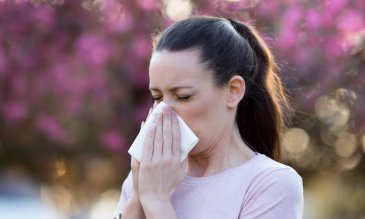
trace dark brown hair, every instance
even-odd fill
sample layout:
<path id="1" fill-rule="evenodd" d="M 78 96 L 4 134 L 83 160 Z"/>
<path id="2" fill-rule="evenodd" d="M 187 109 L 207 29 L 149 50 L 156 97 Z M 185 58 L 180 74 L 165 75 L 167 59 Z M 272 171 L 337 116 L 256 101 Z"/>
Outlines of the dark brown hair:
<path id="1" fill-rule="evenodd" d="M 206 67 L 214 72 L 214 82 L 216 86 L 222 86 L 228 82 L 234 75 L 239 75 L 243 77 L 245 81 L 246 89 L 244 97 L 239 104 L 237 111 L 236 120 L 241 136 L 246 143 L 254 150 L 264 154 L 276 160 L 280 160 L 281 152 L 282 134 L 286 119 L 285 114 L 290 112 L 290 109 L 285 91 L 278 73 L 278 69 L 273 56 L 269 48 L 254 28 L 246 24 L 230 19 L 215 17 L 200 16 L 189 18 L 178 22 L 168 28 L 155 38 L 154 51 L 160 51 L 165 50 L 172 51 L 179 51 L 196 48 L 201 51 L 201 61 Z"/>

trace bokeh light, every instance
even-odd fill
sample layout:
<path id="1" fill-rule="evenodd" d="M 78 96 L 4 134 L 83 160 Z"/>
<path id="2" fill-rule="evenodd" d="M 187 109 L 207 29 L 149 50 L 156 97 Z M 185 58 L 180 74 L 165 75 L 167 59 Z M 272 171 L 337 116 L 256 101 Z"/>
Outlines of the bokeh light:
<path id="1" fill-rule="evenodd" d="M 284 145 L 289 154 L 297 157 L 301 155 L 308 147 L 309 142 L 310 138 L 306 131 L 303 129 L 294 127 L 286 131 L 286 132 L 284 136 Z"/>
<path id="2" fill-rule="evenodd" d="M 350 112 L 347 106 L 343 104 L 338 103 L 338 101 L 334 98 L 333 98 L 326 96 L 322 96 L 317 99 L 315 107 L 315 111 L 317 116 L 320 121 L 330 126 L 330 130 L 333 132 L 337 132 L 342 130 L 349 120 Z"/>
<path id="3" fill-rule="evenodd" d="M 178 21 L 188 17 L 192 12 L 192 6 L 190 0 L 166 0 L 164 1 L 166 8 L 166 15 L 170 18 L 176 21 Z"/>
<path id="4" fill-rule="evenodd" d="M 341 157 L 347 158 L 351 156 L 355 151 L 357 147 L 357 144 L 355 135 L 347 132 L 342 132 L 338 134 L 338 137 L 334 144 L 336 154 Z"/>
<path id="5" fill-rule="evenodd" d="M 91 219 L 110 218 L 111 212 L 115 212 L 115 207 L 117 204 L 117 200 L 119 199 L 120 191 L 118 190 L 108 190 L 101 195 L 100 198 L 97 203 L 96 203 L 91 207 L 90 218 Z"/>

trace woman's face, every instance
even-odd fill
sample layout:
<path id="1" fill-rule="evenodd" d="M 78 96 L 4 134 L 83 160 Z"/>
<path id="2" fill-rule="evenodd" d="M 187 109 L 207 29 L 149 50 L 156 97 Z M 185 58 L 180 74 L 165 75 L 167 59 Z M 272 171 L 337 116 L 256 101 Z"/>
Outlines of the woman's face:
<path id="1" fill-rule="evenodd" d="M 224 86 L 220 89 L 213 84 L 213 73 L 205 68 L 199 61 L 199 50 L 189 50 L 174 52 L 164 50 L 154 53 L 151 59 L 149 69 L 150 88 L 151 94 L 156 102 L 165 102 L 178 113 L 197 136 L 199 139 L 199 143 L 190 153 L 191 155 L 200 154 L 207 152 L 219 142 L 225 130 L 232 128 L 233 124 L 232 113 L 228 108 L 226 104 L 227 98 L 227 90 Z"/>

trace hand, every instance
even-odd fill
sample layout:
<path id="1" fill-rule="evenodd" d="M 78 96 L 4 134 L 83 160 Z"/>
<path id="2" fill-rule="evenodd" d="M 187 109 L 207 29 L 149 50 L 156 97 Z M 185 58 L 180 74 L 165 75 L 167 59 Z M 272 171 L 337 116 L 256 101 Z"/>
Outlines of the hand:
<path id="1" fill-rule="evenodd" d="M 139 180 L 139 175 L 140 163 L 132 157 L 131 160 L 132 177 L 133 185 L 132 194 L 130 198 L 128 200 L 125 206 L 123 215 L 120 214 L 116 216 L 118 219 L 122 218 L 126 218 L 130 219 L 132 218 L 141 219 L 146 218 L 143 210 L 142 207 L 139 196 L 139 192 L 138 188 L 139 188 L 138 184 Z M 150 109 L 147 118 L 151 114 L 152 110 L 153 109 Z M 142 128 L 144 124 L 144 122 L 142 122 L 141 127 Z"/>
<path id="2" fill-rule="evenodd" d="M 176 188 L 182 181 L 184 177 L 184 167 L 181 163 L 180 158 L 180 133 L 178 121 L 176 113 L 172 111 L 169 107 L 165 107 L 162 113 L 157 113 L 155 120 L 155 124 L 152 125 L 146 137 L 141 161 L 139 167 L 139 178 L 138 185 L 139 194 L 142 206 L 145 210 L 151 208 L 151 205 L 162 204 L 169 204 L 171 197 Z"/>
<path id="3" fill-rule="evenodd" d="M 133 183 L 132 198 L 138 200 L 139 200 L 138 182 L 139 180 L 139 169 L 140 165 L 139 161 L 131 157 L 131 161 L 132 179 Z M 157 105 L 155 104 L 152 106 L 154 107 L 149 109 L 148 115 L 146 119 L 147 120 L 153 110 L 153 108 Z M 144 121 L 142 121 L 141 125 L 141 129 L 142 129 L 144 125 Z"/>

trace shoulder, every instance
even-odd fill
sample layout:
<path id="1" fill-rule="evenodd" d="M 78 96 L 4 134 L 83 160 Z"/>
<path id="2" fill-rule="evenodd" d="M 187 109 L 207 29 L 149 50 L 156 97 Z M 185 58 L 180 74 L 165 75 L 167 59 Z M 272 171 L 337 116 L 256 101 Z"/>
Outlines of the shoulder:
<path id="1" fill-rule="evenodd" d="M 274 186 L 277 188 L 275 189 L 282 188 L 287 190 L 290 189 L 295 189 L 302 190 L 302 184 L 303 184 L 301 176 L 291 167 L 287 165 L 278 162 L 264 155 L 260 154 L 259 153 L 258 157 L 252 165 L 252 169 L 251 174 L 252 174 L 251 183 L 253 187 L 257 187 Z"/>
<path id="2" fill-rule="evenodd" d="M 289 166 L 274 160 L 262 154 L 258 154 L 256 159 L 252 162 L 251 167 L 251 173 L 253 178 L 259 178 L 263 177 L 268 178 L 275 178 L 279 176 L 282 177 L 282 176 L 286 176 L 294 180 L 295 181 L 302 181 L 301 177 L 293 168 Z"/>
<path id="3" fill-rule="evenodd" d="M 284 202 L 293 205 L 302 205 L 303 199 L 303 184 L 302 177 L 291 167 L 287 165 L 280 163 L 269 158 L 264 155 L 257 155 L 261 157 L 255 161 L 252 167 L 252 176 L 246 193 L 247 197 L 246 201 L 251 202 L 255 200 L 260 200 L 262 196 L 266 201 Z"/>
<path id="4" fill-rule="evenodd" d="M 246 191 L 245 197 L 243 201 L 243 212 L 248 215 L 255 214 L 265 215 L 266 213 L 262 211 L 265 208 L 267 212 L 276 213 L 273 215 L 279 215 L 283 218 L 301 218 L 300 216 L 303 210 L 303 184 L 301 176 L 291 167 L 275 161 L 263 155 L 259 155 L 261 156 L 252 167 L 252 173 L 249 184 Z M 272 218 L 267 216 L 266 218 Z"/>
<path id="5" fill-rule="evenodd" d="M 271 169 L 267 171 L 263 171 L 255 176 L 250 183 L 250 188 L 251 186 L 252 191 L 260 194 L 264 193 L 267 195 L 271 194 L 274 195 L 279 195 L 283 197 L 294 199 L 302 197 L 303 188 L 303 184 L 301 176 L 291 167 L 283 168 Z"/>

